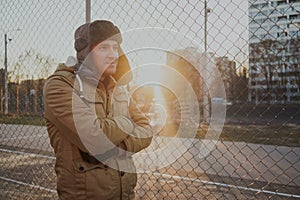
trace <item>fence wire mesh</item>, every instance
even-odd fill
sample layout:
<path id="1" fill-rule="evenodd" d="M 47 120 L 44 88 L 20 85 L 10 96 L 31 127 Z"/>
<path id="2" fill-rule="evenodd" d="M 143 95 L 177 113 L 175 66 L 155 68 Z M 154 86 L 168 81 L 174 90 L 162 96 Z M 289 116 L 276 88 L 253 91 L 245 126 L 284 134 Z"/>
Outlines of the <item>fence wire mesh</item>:
<path id="1" fill-rule="evenodd" d="M 136 189 L 136 199 L 300 199 L 300 88 L 300 30 L 300 0 L 232 0 L 214 1 L 210 0 L 188 1 L 155 0 L 149 1 L 102 0 L 91 2 L 91 13 L 92 21 L 98 19 L 109 19 L 119 26 L 123 36 L 123 47 L 133 69 L 134 80 L 129 87 L 138 88 L 135 95 L 137 101 L 145 106 L 151 101 L 152 109 L 146 109 L 153 125 L 158 132 L 147 151 L 151 152 L 169 145 L 172 138 L 178 139 L 185 150 L 177 153 L 176 148 L 156 160 L 149 158 L 145 164 L 151 166 L 151 170 L 139 173 Z M 0 2 L 1 23 L 0 27 L 3 40 L 1 44 L 0 95 L 1 99 L 0 112 L 0 152 L 1 156 L 0 183 L 0 199 L 57 199 L 54 153 L 49 141 L 43 117 L 43 86 L 47 77 L 53 73 L 58 63 L 64 62 L 68 56 L 75 55 L 73 44 L 74 30 L 86 20 L 86 5 L 84 1 L 37 1 L 5 0 Z M 153 65 L 163 67 L 168 66 L 166 73 L 171 73 L 173 69 L 180 74 L 177 79 L 162 76 L 163 70 L 155 73 L 154 77 L 144 72 Z M 161 77 L 159 84 L 138 87 L 142 80 L 156 80 L 157 76 Z M 195 134 L 183 133 L 179 134 L 182 125 L 186 128 L 196 127 Z M 170 86 L 161 84 L 168 79 Z M 193 96 L 189 91 L 189 87 L 193 92 Z M 166 158 L 172 158 L 169 163 Z"/>

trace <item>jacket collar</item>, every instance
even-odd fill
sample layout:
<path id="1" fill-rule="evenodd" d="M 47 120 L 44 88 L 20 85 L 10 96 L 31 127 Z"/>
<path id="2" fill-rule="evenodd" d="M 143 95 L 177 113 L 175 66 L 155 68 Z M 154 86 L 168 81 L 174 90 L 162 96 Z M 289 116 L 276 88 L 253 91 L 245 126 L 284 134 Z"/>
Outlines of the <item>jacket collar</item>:
<path id="1" fill-rule="evenodd" d="M 77 73 L 83 81 L 86 81 L 98 88 L 100 83 L 101 84 L 105 85 L 108 90 L 113 89 L 116 85 L 116 84 L 120 85 L 120 86 L 128 84 L 132 79 L 132 75 L 130 71 L 130 66 L 127 58 L 121 50 L 119 61 L 117 66 L 117 70 L 116 74 L 112 75 L 113 76 L 106 77 L 104 81 L 100 82 L 98 77 L 96 77 L 94 73 L 87 67 L 82 64 L 78 63 L 77 59 L 73 56 L 69 56 L 65 64 L 61 64 L 59 68 L 57 69 L 60 71 L 69 71 L 73 73 Z M 121 76 L 125 75 L 125 77 Z"/>

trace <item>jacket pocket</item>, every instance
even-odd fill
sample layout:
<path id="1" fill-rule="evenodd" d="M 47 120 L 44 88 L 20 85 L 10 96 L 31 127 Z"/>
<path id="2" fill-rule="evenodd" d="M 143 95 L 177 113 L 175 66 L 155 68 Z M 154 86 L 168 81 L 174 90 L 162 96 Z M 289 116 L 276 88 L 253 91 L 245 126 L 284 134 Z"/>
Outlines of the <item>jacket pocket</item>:
<path id="1" fill-rule="evenodd" d="M 128 97 L 126 93 L 124 92 L 115 92 L 113 98 L 112 106 L 113 108 L 113 116 L 118 116 L 122 115 L 124 116 L 128 116 Z"/>
<path id="2" fill-rule="evenodd" d="M 103 98 L 100 94 L 96 93 L 85 93 L 85 94 L 84 98 L 85 96 L 86 101 L 89 105 L 90 107 L 94 106 L 95 108 L 95 109 L 97 116 L 104 117 L 106 113 L 105 110 L 105 102 Z"/>
<path id="3" fill-rule="evenodd" d="M 77 162 L 73 162 L 75 170 L 80 174 L 78 175 L 83 175 L 85 176 L 81 176 L 83 181 L 85 185 L 86 199 L 115 199 L 114 197 L 117 193 L 118 195 L 119 188 L 118 175 L 118 171 L 115 170 L 107 167 L 107 166 L 101 163 L 97 164 L 93 164 L 82 161 Z"/>
<path id="4" fill-rule="evenodd" d="M 94 164 L 83 161 L 73 161 L 73 165 L 75 170 L 76 171 L 80 173 L 86 172 L 97 168 L 104 169 L 108 168 L 107 166 L 101 163 L 97 164 Z"/>
<path id="5" fill-rule="evenodd" d="M 125 174 L 122 178 L 122 198 L 125 199 L 134 199 L 135 195 L 135 187 L 137 183 L 137 175 L 138 174 L 134 173 L 125 172 Z"/>
<path id="6" fill-rule="evenodd" d="M 134 193 L 134 189 L 137 183 L 137 179 L 136 168 L 132 159 L 133 158 L 128 158 L 126 159 L 118 159 L 117 161 L 121 171 L 125 171 L 124 176 L 121 176 L 122 180 L 122 191 L 123 191 L 128 194 L 132 194 Z"/>

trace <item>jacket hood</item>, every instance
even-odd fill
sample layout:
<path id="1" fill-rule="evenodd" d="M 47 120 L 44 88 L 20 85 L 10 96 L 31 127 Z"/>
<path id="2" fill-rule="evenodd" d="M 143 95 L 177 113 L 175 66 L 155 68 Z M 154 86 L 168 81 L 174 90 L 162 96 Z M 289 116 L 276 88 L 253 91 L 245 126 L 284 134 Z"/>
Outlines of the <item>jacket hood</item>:
<path id="1" fill-rule="evenodd" d="M 119 57 L 117 66 L 116 71 L 116 72 L 113 76 L 114 79 L 121 85 L 125 85 L 132 81 L 132 74 L 130 65 L 128 60 L 122 49 L 123 48 L 119 48 Z"/>
<path id="2" fill-rule="evenodd" d="M 54 73 L 55 74 L 59 73 L 60 72 L 69 72 L 73 74 L 74 74 L 75 70 L 74 66 L 68 66 L 64 63 L 60 63 L 56 69 Z"/>

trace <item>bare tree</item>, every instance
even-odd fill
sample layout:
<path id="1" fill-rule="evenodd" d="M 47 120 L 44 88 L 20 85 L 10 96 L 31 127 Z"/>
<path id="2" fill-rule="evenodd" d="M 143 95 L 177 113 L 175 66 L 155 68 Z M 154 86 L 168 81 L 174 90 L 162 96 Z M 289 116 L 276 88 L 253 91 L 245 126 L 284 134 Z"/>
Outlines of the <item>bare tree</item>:
<path id="1" fill-rule="evenodd" d="M 40 53 L 35 52 L 35 50 L 31 49 L 29 49 L 19 56 L 17 62 L 14 64 L 13 69 L 10 73 L 10 82 L 18 82 L 26 79 L 27 76 L 32 77 L 33 77 L 33 79 L 47 78 L 49 75 L 49 70 L 51 70 L 51 68 L 55 66 L 55 62 L 54 59 L 49 56 L 45 56 Z"/>
<path id="2" fill-rule="evenodd" d="M 234 94 L 234 101 L 240 101 L 244 102 L 247 101 L 249 88 L 248 84 L 248 80 L 249 72 L 247 67 L 243 66 L 237 70 L 237 75 L 233 78 Z"/>
<path id="3" fill-rule="evenodd" d="M 41 96 L 42 92 L 43 85 L 39 85 L 44 83 L 44 79 L 49 76 L 49 70 L 56 65 L 54 61 L 50 56 L 45 56 L 40 53 L 35 52 L 33 49 L 29 49 L 19 56 L 13 67 L 13 70 L 9 72 L 9 79 L 10 85 L 15 85 L 11 89 L 14 97 L 11 101 L 11 110 L 12 108 L 16 114 L 25 113 L 30 114 L 28 113 L 35 114 L 41 112 L 41 105 L 38 105 L 43 101 Z M 15 104 L 15 108 L 13 109 L 12 105 Z"/>
<path id="4" fill-rule="evenodd" d="M 256 69 L 258 71 L 263 75 L 264 79 L 265 80 L 261 80 L 259 85 L 263 85 L 267 87 L 266 88 L 264 92 L 265 97 L 264 100 L 271 101 L 271 96 L 274 92 L 274 86 L 273 77 L 277 70 L 280 66 L 283 48 L 282 49 L 282 44 L 278 41 L 277 40 L 267 39 L 255 44 L 251 44 L 250 47 L 251 60 L 250 61 L 251 63 L 255 63 Z"/>
<path id="5" fill-rule="evenodd" d="M 292 54 L 294 54 L 295 55 L 292 61 L 291 67 L 293 75 L 295 79 L 295 83 L 297 88 L 298 88 L 298 93 L 300 89 L 300 65 L 299 67 L 300 59 L 300 54 L 299 56 L 300 48 L 300 37 L 298 37 L 291 40 L 291 44 L 292 50 L 291 48 Z"/>

